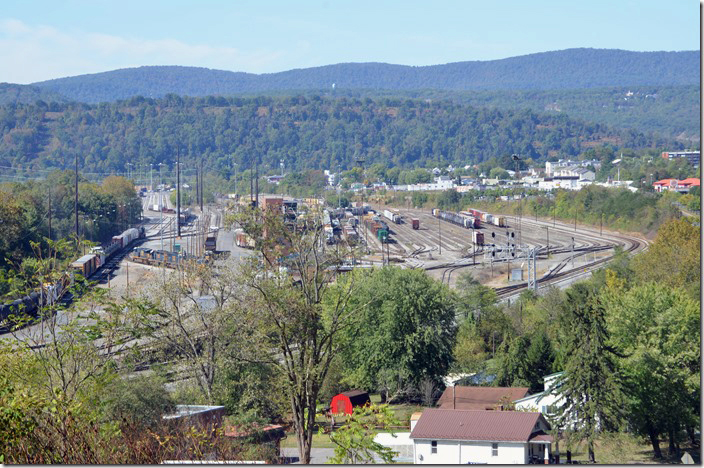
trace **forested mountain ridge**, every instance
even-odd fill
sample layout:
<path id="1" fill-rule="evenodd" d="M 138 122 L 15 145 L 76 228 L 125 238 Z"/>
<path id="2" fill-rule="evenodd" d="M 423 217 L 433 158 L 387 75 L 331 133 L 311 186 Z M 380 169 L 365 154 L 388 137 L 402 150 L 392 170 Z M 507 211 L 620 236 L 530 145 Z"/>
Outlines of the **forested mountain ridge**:
<path id="1" fill-rule="evenodd" d="M 68 102 L 69 99 L 57 93 L 39 87 L 28 85 L 23 85 L 7 83 L 0 83 L 0 105 L 16 103 L 33 103 L 39 100 L 50 102 Z"/>
<path id="2" fill-rule="evenodd" d="M 170 94 L 162 99 L 133 98 L 125 101 L 95 105 L 76 103 L 60 103 L 0 106 L 0 165 L 30 169 L 71 167 L 77 154 L 83 171 L 125 171 L 126 164 L 173 163 L 178 149 L 186 161 L 203 160 L 208 170 L 217 170 L 228 178 L 234 161 L 243 169 L 251 167 L 257 159 L 263 170 L 278 168 L 280 159 L 285 159 L 287 169 L 349 168 L 360 158 L 366 159 L 367 164 L 380 163 L 388 167 L 419 167 L 433 165 L 465 165 L 517 153 L 526 158 L 538 159 L 554 156 L 575 157 L 587 149 L 607 144 L 625 148 L 682 149 L 682 144 L 629 130 L 621 130 L 571 119 L 564 115 L 541 115 L 528 110 L 514 111 L 475 108 L 450 102 L 403 99 L 358 99 L 296 96 L 285 98 L 259 97 L 254 98 L 224 97 L 188 98 Z"/>
<path id="3" fill-rule="evenodd" d="M 637 86 L 579 89 L 535 90 L 454 91 L 442 90 L 372 91 L 346 90 L 337 94 L 352 97 L 395 97 L 419 99 L 448 100 L 477 107 L 505 109 L 529 109 L 539 113 L 566 115 L 570 117 L 603 124 L 623 129 L 632 129 L 644 133 L 655 132 L 664 137 L 677 139 L 687 145 L 697 146 L 700 140 L 700 85 L 678 86 Z"/>
<path id="4" fill-rule="evenodd" d="M 345 63 L 259 75 L 202 68 L 174 66 L 150 66 L 56 79 L 34 83 L 38 87 L 58 93 L 72 100 L 90 103 L 115 101 L 139 95 L 156 98 L 171 93 L 190 96 L 223 95 L 289 90 L 297 91 L 330 89 L 334 82 L 337 89 L 384 89 L 388 90 L 437 89 L 447 90 L 568 89 L 621 86 L 656 85 L 668 86 L 699 85 L 699 51 L 665 52 L 636 52 L 620 50 L 581 48 L 539 53 L 491 61 L 470 61 L 428 66 L 409 66 L 380 63 Z"/>

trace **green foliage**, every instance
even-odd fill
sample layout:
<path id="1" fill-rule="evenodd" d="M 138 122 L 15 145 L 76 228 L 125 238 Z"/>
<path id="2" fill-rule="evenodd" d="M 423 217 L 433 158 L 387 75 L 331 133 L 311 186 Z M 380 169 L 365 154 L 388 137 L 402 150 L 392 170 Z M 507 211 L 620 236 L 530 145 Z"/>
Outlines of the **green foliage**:
<path id="1" fill-rule="evenodd" d="M 513 168 L 510 154 L 519 153 L 535 159 L 559 156 L 577 157 L 591 147 L 606 144 L 635 149 L 654 148 L 683 149 L 683 145 L 677 141 L 570 119 L 563 115 L 540 115 L 531 110 L 480 109 L 444 100 L 402 100 L 395 98 L 365 99 L 311 96 L 307 97 L 194 98 L 171 95 L 158 99 L 147 99 L 90 105 L 73 103 L 59 104 L 50 112 L 44 107 L 26 104 L 0 106 L 0 157 L 6 165 L 18 168 L 17 176 L 34 176 L 33 169 L 66 168 L 73 166 L 74 156 L 78 155 L 80 170 L 88 172 L 125 172 L 128 163 L 138 165 L 168 163 L 179 150 L 185 169 L 203 161 L 204 170 L 228 182 L 234 174 L 234 164 L 238 164 L 238 193 L 248 192 L 249 184 L 244 174 L 258 159 L 260 171 L 277 170 L 283 158 L 290 173 L 307 169 L 334 169 L 339 163 L 347 172 L 357 167 L 360 156 L 370 168 L 375 164 L 407 169 L 397 175 L 390 168 L 385 175 L 375 167 L 374 173 L 401 184 L 431 181 L 432 175 L 419 167 L 444 167 L 449 163 L 461 167 L 469 163 L 478 164 L 496 157 L 496 166 Z"/>
<path id="2" fill-rule="evenodd" d="M 479 372 L 482 368 L 487 356 L 485 349 L 485 342 L 479 334 L 473 319 L 467 318 L 461 324 L 458 330 L 455 344 L 453 350 L 453 361 L 452 368 L 454 372 L 462 373 Z"/>
<path id="3" fill-rule="evenodd" d="M 616 189 L 592 185 L 577 191 L 557 190 L 553 198 L 546 197 L 544 193 L 536 192 L 529 198 L 520 202 L 513 201 L 509 202 L 498 201 L 494 202 L 480 201 L 474 202 L 471 194 L 460 202 L 464 206 L 471 202 L 475 208 L 485 209 L 489 211 L 517 215 L 521 210 L 524 216 L 537 214 L 537 216 L 549 219 L 553 217 L 564 222 L 571 223 L 576 219 L 579 224 L 588 224 L 598 227 L 603 224 L 604 228 L 625 231 L 636 231 L 644 233 L 654 232 L 662 223 L 679 216 L 678 211 L 669 201 L 663 200 L 663 195 L 641 192 L 632 192 L 626 189 Z M 484 194 L 490 199 L 494 194 Z"/>
<path id="4" fill-rule="evenodd" d="M 671 221 L 662 225 L 655 240 L 647 251 L 633 260 L 632 267 L 638 282 L 653 282 L 666 285 L 672 288 L 681 287 L 690 293 L 692 298 L 698 298 L 700 294 L 701 272 L 700 228 L 682 219 Z"/>
<path id="5" fill-rule="evenodd" d="M 375 455 L 381 459 L 382 463 L 389 464 L 393 463 L 393 457 L 398 453 L 385 446 L 374 441 L 374 437 L 381 431 L 386 431 L 399 424 L 392 410 L 386 405 L 371 405 L 360 407 L 355 407 L 353 413 L 348 419 L 346 424 L 336 431 L 330 434 L 331 441 L 335 444 L 334 456 L 325 463 L 332 464 L 375 464 Z M 391 430 L 392 435 L 396 434 Z"/>
<path id="6" fill-rule="evenodd" d="M 624 293 L 615 285 L 610 288 L 612 299 L 609 306 L 608 323 L 612 341 L 623 357 L 620 362 L 628 396 L 628 419 L 633 429 L 642 435 L 650 437 L 656 456 L 660 456 L 658 438 L 660 434 L 678 430 L 681 424 L 691 427 L 698 426 L 700 399 L 700 306 L 680 288 L 674 289 L 664 284 L 654 283 L 643 283 Z"/>
<path id="7" fill-rule="evenodd" d="M 562 344 L 566 357 L 563 376 L 558 378 L 563 402 L 559 410 L 557 425 L 564 427 L 568 425 L 579 437 L 587 440 L 590 461 L 594 462 L 594 441 L 600 430 L 613 429 L 623 416 L 623 397 L 620 379 L 616 371 L 615 357 L 609 345 L 609 337 L 605 319 L 605 309 L 602 301 L 591 286 L 578 282 L 567 291 L 567 301 L 559 317 Z M 577 422 L 570 421 L 574 414 L 578 415 Z"/>
<path id="8" fill-rule="evenodd" d="M 233 355 L 222 364 L 224 368 L 220 375 L 216 388 L 216 395 L 218 395 L 218 403 L 224 405 L 229 414 L 245 415 L 265 421 L 280 420 L 287 411 L 289 403 L 283 390 L 285 383 L 271 366 L 263 363 L 252 363 L 239 360 Z"/>
<path id="9" fill-rule="evenodd" d="M 174 402 L 165 389 L 163 379 L 155 376 L 136 376 L 131 378 L 115 378 L 109 386 L 109 390 L 105 395 L 105 400 L 103 412 L 106 421 L 127 421 L 133 424 L 153 428 L 162 423 L 162 416 L 171 412 L 175 406 Z"/>
<path id="10" fill-rule="evenodd" d="M 510 178 L 509 174 L 506 170 L 499 167 L 495 167 L 490 170 L 489 174 L 489 178 L 505 180 Z"/>
<path id="11" fill-rule="evenodd" d="M 505 342 L 501 353 L 497 358 L 499 362 L 496 382 L 497 386 L 529 386 L 529 394 L 537 393 L 543 390 L 543 377 L 553 372 L 554 352 L 551 342 L 544 332 L 538 332 L 531 336 L 522 335 Z"/>
<path id="12" fill-rule="evenodd" d="M 384 398 L 391 393 L 405 394 L 407 384 L 416 389 L 423 380 L 437 381 L 446 374 L 451 361 L 455 330 L 454 321 L 455 312 L 452 306 L 448 289 L 422 271 L 387 267 L 368 272 L 359 272 L 349 277 L 348 281 L 358 281 L 358 292 L 349 301 L 356 312 L 352 324 L 343 331 L 345 345 L 340 356 L 348 373 L 345 380 L 350 384 L 368 389 L 380 389 Z"/>

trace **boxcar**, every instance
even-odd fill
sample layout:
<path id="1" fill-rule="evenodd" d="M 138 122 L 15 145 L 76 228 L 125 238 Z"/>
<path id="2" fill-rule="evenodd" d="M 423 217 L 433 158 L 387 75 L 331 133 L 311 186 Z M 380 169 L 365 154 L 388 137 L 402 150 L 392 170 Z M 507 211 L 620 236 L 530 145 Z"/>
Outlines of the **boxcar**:
<path id="1" fill-rule="evenodd" d="M 85 255 L 73 262 L 70 266 L 73 271 L 82 275 L 86 278 L 90 277 L 99 268 L 100 264 L 98 255 L 90 254 L 89 255 Z"/>

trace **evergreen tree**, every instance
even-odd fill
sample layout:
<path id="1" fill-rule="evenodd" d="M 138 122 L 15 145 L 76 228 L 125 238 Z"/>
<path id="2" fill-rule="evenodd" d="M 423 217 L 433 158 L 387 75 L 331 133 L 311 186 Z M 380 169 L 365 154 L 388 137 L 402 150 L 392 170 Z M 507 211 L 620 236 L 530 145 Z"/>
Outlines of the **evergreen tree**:
<path id="1" fill-rule="evenodd" d="M 567 300 L 559 318 L 562 339 L 566 357 L 565 371 L 557 383 L 560 387 L 563 400 L 559 409 L 558 426 L 571 425 L 577 436 L 587 441 L 590 462 L 595 462 L 594 441 L 597 435 L 601 430 L 613 428 L 620 418 L 619 409 L 622 405 L 621 385 L 616 375 L 613 350 L 608 346 L 608 335 L 605 318 L 605 311 L 592 286 L 584 283 L 578 283 L 567 292 Z"/>

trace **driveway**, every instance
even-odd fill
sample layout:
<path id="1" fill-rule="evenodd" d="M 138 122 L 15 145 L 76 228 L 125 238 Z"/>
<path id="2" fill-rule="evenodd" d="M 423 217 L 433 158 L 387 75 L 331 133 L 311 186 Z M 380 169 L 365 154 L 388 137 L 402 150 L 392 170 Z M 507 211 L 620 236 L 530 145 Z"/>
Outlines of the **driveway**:
<path id="1" fill-rule="evenodd" d="M 311 448 L 311 464 L 323 464 L 330 458 L 334 456 L 334 448 Z M 299 464 L 299 453 L 297 448 L 281 448 L 281 456 L 287 458 L 289 463 Z"/>

